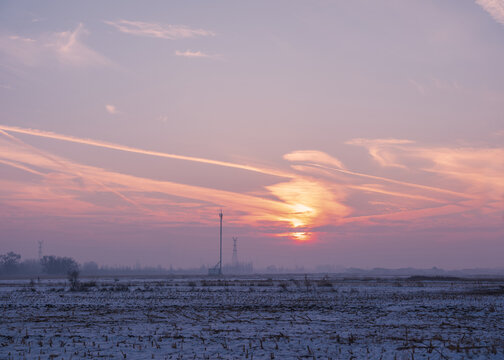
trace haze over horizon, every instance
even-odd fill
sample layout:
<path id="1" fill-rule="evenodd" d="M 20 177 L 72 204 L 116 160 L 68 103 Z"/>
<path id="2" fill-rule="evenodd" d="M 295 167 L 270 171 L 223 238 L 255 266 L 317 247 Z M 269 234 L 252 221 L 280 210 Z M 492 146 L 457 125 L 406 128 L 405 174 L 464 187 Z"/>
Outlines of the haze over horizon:
<path id="1" fill-rule="evenodd" d="M 0 253 L 14 251 L 26 258 L 37 257 L 37 241 L 44 240 L 44 253 L 107 264 L 191 267 L 215 264 L 218 260 L 219 210 L 224 211 L 224 263 L 231 261 L 233 235 L 238 237 L 239 258 L 258 266 L 310 267 L 327 264 L 345 267 L 405 267 L 453 269 L 503 267 L 504 239 L 504 40 L 504 0 L 450 1 L 334 1 L 229 2 L 225 1 L 195 3 L 152 1 L 148 5 L 128 1 L 90 2 L 1 1 L 0 7 Z"/>

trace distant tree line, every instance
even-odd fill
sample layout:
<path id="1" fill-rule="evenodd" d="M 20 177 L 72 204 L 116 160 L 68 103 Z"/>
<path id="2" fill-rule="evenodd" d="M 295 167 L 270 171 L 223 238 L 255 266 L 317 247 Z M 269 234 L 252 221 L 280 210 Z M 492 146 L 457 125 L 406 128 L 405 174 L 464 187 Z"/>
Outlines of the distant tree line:
<path id="1" fill-rule="evenodd" d="M 44 273 L 54 275 L 63 274 L 67 274 L 74 271 L 78 271 L 79 266 L 75 260 L 69 257 L 44 256 L 40 261 L 41 266 Z"/>
<path id="2" fill-rule="evenodd" d="M 13 252 L 10 252 L 6 254 L 0 254 L 0 275 L 27 275 L 38 274 L 61 275 L 66 275 L 71 272 L 79 270 L 79 265 L 75 260 L 69 257 L 45 256 L 40 260 L 28 259 L 21 262 L 21 255 Z"/>
<path id="3" fill-rule="evenodd" d="M 143 267 L 137 266 L 133 267 L 123 266 L 100 266 L 96 263 L 92 261 L 79 264 L 71 257 L 61 257 L 52 255 L 43 257 L 39 260 L 31 259 L 21 261 L 21 255 L 12 252 L 5 254 L 0 254 L 0 276 L 23 275 L 60 275 L 69 276 L 76 273 L 85 276 L 146 275 L 193 274 L 207 274 L 208 267 L 204 266 L 190 269 L 175 269 L 171 267 L 167 269 L 160 266 L 154 267 Z"/>

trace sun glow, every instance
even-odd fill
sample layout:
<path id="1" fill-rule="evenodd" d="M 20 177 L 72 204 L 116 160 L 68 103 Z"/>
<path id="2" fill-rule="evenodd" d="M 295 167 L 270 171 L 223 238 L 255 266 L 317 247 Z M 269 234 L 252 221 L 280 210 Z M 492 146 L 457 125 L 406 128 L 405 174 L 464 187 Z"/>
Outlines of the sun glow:
<path id="1" fill-rule="evenodd" d="M 289 233 L 289 236 L 296 241 L 301 242 L 309 241 L 311 238 L 310 236 L 311 234 L 307 232 L 291 232 L 293 233 Z"/>
<path id="2" fill-rule="evenodd" d="M 297 214 L 301 214 L 313 212 L 314 211 L 313 208 L 311 208 L 305 205 L 301 204 L 297 204 L 293 206 L 293 208 Z"/>
<path id="3" fill-rule="evenodd" d="M 308 225 L 308 223 L 311 217 L 313 217 L 314 213 L 315 213 L 314 209 L 302 204 L 297 204 L 292 207 L 294 211 L 292 216 L 286 220 L 295 228 Z"/>
<path id="4" fill-rule="evenodd" d="M 280 237 L 287 238 L 294 241 L 298 243 L 310 242 L 315 239 L 315 234 L 310 232 L 304 231 L 291 231 L 293 232 L 288 232 L 276 234 L 277 237 Z"/>
<path id="5" fill-rule="evenodd" d="M 278 236 L 286 237 L 297 242 L 307 242 L 312 240 L 312 233 L 304 231 L 299 231 L 314 225 L 314 222 L 317 216 L 318 211 L 314 208 L 301 203 L 296 203 L 290 206 L 291 210 L 287 216 L 281 218 L 281 220 L 286 222 L 290 224 L 292 230 L 299 230 L 297 231 L 293 231 L 280 234 Z"/>

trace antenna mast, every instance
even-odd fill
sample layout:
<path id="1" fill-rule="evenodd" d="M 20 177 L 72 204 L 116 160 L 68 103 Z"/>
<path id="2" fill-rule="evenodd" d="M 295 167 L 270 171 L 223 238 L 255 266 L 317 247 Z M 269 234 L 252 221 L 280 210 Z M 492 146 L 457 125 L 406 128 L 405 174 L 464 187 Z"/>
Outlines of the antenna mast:
<path id="1" fill-rule="evenodd" d="M 220 253 L 219 270 L 219 275 L 222 275 L 222 222 L 223 214 L 221 209 L 219 214 L 220 220 Z"/>
<path id="2" fill-rule="evenodd" d="M 222 224 L 223 214 L 221 209 L 219 214 L 220 222 L 220 234 L 219 238 L 220 242 L 220 247 L 219 262 L 214 266 L 208 269 L 208 274 L 209 276 L 222 275 Z"/>

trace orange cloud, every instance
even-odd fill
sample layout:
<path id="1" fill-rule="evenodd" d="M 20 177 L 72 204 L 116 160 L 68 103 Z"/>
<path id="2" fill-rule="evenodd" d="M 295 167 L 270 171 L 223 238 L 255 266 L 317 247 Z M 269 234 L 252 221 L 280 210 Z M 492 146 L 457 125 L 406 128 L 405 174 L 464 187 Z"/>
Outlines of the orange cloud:
<path id="1" fill-rule="evenodd" d="M 404 167 L 408 164 L 420 164 L 417 169 L 457 181 L 456 187 L 463 189 L 459 194 L 465 193 L 473 197 L 478 197 L 484 194 L 491 198 L 500 197 L 504 190 L 504 148 L 463 148 L 435 147 L 419 146 L 407 141 L 399 142 L 393 142 L 378 140 L 368 140 L 358 139 L 358 141 L 352 141 L 351 144 L 358 144 L 367 148 L 371 156 L 382 165 Z M 382 160 L 384 159 L 395 159 L 392 163 Z M 376 151 L 382 154 L 378 159 L 375 155 Z"/>
<path id="2" fill-rule="evenodd" d="M 320 226 L 326 224 L 330 221 L 336 223 L 342 218 L 346 216 L 350 213 L 350 209 L 342 203 L 344 196 L 342 192 L 338 192 L 328 184 L 318 181 L 303 178 L 299 178 L 288 182 L 280 183 L 266 187 L 270 192 L 285 203 L 290 207 L 289 213 L 280 215 L 279 220 L 286 221 L 290 223 L 294 228 L 301 227 L 311 227 Z"/>
<path id="3" fill-rule="evenodd" d="M 229 222 L 236 225 L 257 227 L 262 232 L 288 237 L 300 242 L 316 238 L 319 227 L 344 225 L 349 223 L 412 226 L 419 224 L 430 226 L 439 225 L 440 218 L 450 217 L 455 222 L 469 217 L 473 223 L 478 223 L 478 216 L 494 222 L 502 211 L 504 188 L 504 149 L 442 148 L 421 146 L 407 141 L 358 141 L 365 146 L 371 145 L 379 148 L 381 160 L 370 154 L 378 162 L 393 158 L 395 163 L 403 166 L 401 172 L 409 173 L 412 166 L 419 181 L 427 179 L 434 184 L 416 183 L 347 170 L 339 160 L 325 153 L 313 150 L 297 151 L 284 155 L 285 160 L 293 163 L 291 172 L 208 159 L 169 154 L 34 130 L 0 126 L 0 164 L 25 172 L 31 176 L 15 181 L 0 178 L 0 202 L 18 214 L 49 214 L 53 216 L 98 218 L 118 223 L 135 221 L 154 226 L 186 224 L 197 219 L 197 223 L 204 224 L 210 221 L 218 208 L 224 207 Z M 117 150 L 220 166 L 278 176 L 280 181 L 246 193 L 146 178 L 81 164 L 41 150 L 22 141 L 7 132 L 20 133 Z"/>
<path id="4" fill-rule="evenodd" d="M 323 152 L 314 150 L 305 150 L 301 151 L 295 151 L 284 155 L 284 159 L 293 162 L 311 162 L 333 166 L 344 169 L 344 167 L 341 161 Z"/>
<path id="5" fill-rule="evenodd" d="M 30 192 L 29 198 L 35 201 L 52 199 L 56 201 L 61 198 L 61 194 L 65 194 L 65 199 L 69 201 L 78 199 L 81 194 L 94 193 L 101 191 L 113 193 L 126 202 L 136 206 L 143 215 L 150 216 L 154 214 L 163 217 L 167 214 L 147 208 L 145 204 L 151 204 L 161 194 L 202 201 L 213 207 L 222 206 L 245 212 L 240 221 L 253 222 L 263 221 L 274 222 L 281 222 L 283 218 L 288 218 L 292 212 L 292 206 L 284 202 L 250 195 L 202 187 L 144 178 L 109 171 L 95 167 L 78 164 L 54 155 L 48 155 L 27 145 L 23 148 L 22 144 L 10 142 L 0 142 L 1 156 L 0 160 L 5 164 L 14 165 L 18 168 L 31 172 L 33 167 L 43 167 L 47 173 L 40 185 L 45 191 L 37 194 Z M 13 196 L 12 200 L 20 200 L 17 204 L 26 205 L 26 201 L 21 201 L 21 196 Z M 5 158 L 22 162 L 21 166 Z M 72 214 L 71 210 L 61 215 L 65 216 Z"/>
<path id="6" fill-rule="evenodd" d="M 356 145 L 365 146 L 368 150 L 370 154 L 380 165 L 394 167 L 405 168 L 405 165 L 398 163 L 394 152 L 383 151 L 384 148 L 401 148 L 397 146 L 400 145 L 409 144 L 413 141 L 402 139 L 368 139 L 358 138 L 346 142 L 346 144 L 352 145 Z"/>

